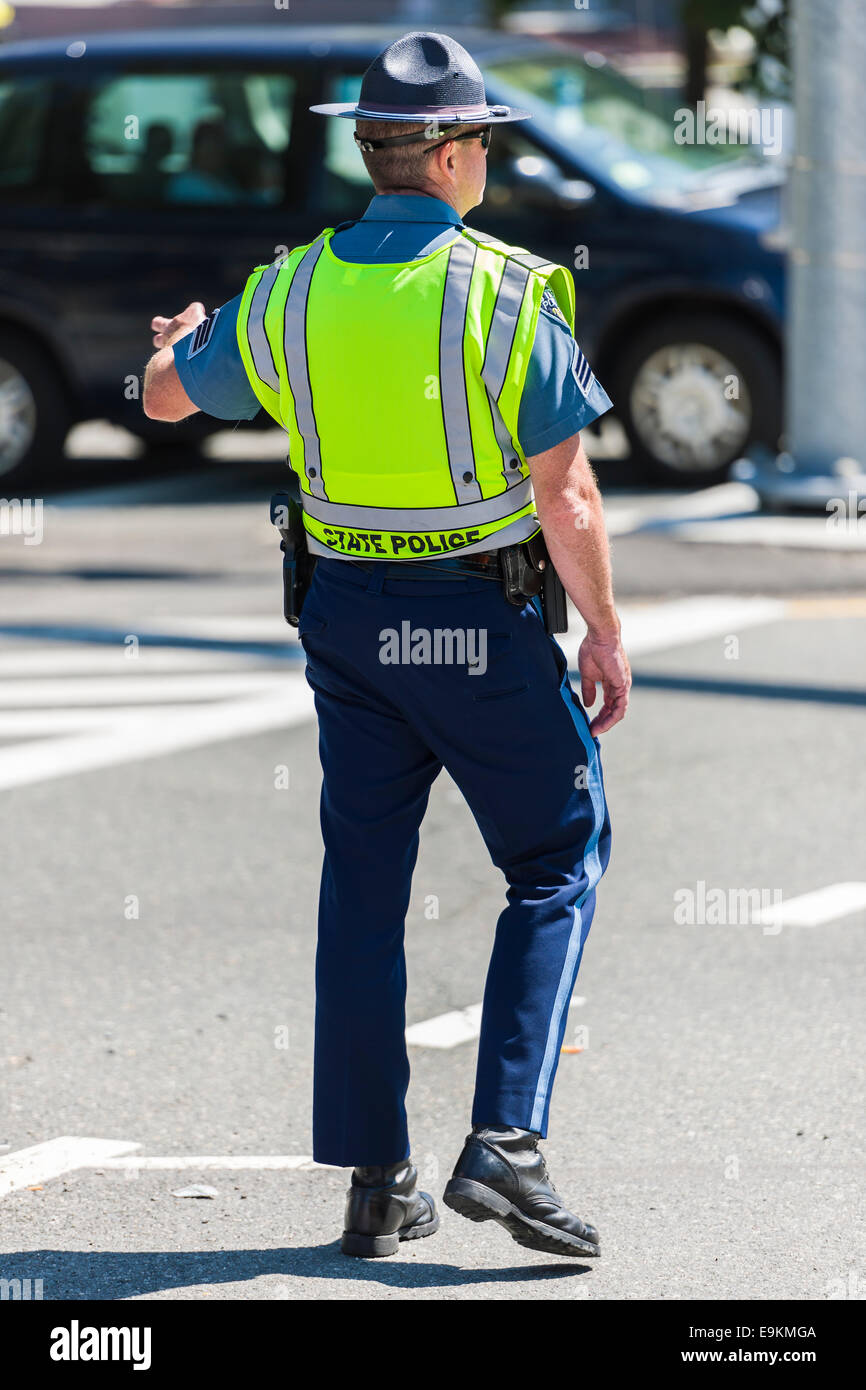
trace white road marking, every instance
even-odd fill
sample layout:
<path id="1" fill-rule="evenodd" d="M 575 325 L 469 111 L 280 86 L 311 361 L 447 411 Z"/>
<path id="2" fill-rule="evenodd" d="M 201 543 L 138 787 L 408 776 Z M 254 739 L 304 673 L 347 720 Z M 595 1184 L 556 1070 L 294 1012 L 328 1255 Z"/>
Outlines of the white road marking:
<path id="1" fill-rule="evenodd" d="M 71 1171 L 83 1169 L 160 1170 L 222 1170 L 231 1171 L 254 1170 L 333 1170 L 333 1165 L 318 1164 L 309 1155 L 255 1155 L 147 1157 L 130 1152 L 142 1148 L 139 1143 L 91 1138 L 65 1136 L 3 1156 L 0 1160 L 0 1196 L 56 1179 Z"/>
<path id="2" fill-rule="evenodd" d="M 729 482 L 705 489 L 674 493 L 659 492 L 614 494 L 603 499 L 607 533 L 613 537 L 678 525 L 683 522 L 705 518 L 716 520 L 733 515 L 738 518 L 758 510 L 760 503 L 758 495 L 752 487 L 742 482 Z"/>
<path id="3" fill-rule="evenodd" d="M 91 1167 L 138 1148 L 139 1144 L 122 1141 L 64 1136 L 0 1157 L 0 1195 L 43 1183 L 76 1169 Z"/>
<path id="4" fill-rule="evenodd" d="M 159 620 L 160 629 L 165 632 L 227 641 L 265 642 L 288 645 L 298 645 L 298 639 L 294 631 L 277 611 L 271 614 L 252 615 L 214 614 L 164 617 Z"/>
<path id="5" fill-rule="evenodd" d="M 100 1169 L 149 1170 L 192 1170 L 201 1171 L 221 1169 L 231 1171 L 254 1170 L 299 1170 L 332 1169 L 334 1165 L 318 1164 L 308 1155 L 271 1155 L 183 1156 L 153 1157 L 135 1155 L 127 1157 L 111 1158 L 99 1163 Z"/>
<path id="6" fill-rule="evenodd" d="M 482 1003 L 477 1003 L 460 1010 L 455 1010 L 409 1026 L 404 1034 L 408 1045 L 438 1049 L 449 1049 L 466 1042 L 471 1041 L 479 1036 L 482 1010 Z M 574 996 L 570 1002 L 569 1008 L 579 1007 L 586 1002 L 584 997 Z"/>
<path id="7" fill-rule="evenodd" d="M 32 643 L 38 639 L 29 638 L 26 645 L 0 646 L 0 676 L 4 680 L 21 677 L 51 677 L 57 682 L 69 676 L 105 674 L 120 675 L 131 680 L 158 673 L 194 673 L 208 670 L 227 671 L 254 664 L 259 670 L 263 659 L 259 654 L 184 647 L 161 647 L 144 644 L 139 645 L 134 656 L 128 654 L 130 648 L 120 642 L 109 645 L 64 644 L 48 642 L 35 648 Z"/>
<path id="8" fill-rule="evenodd" d="M 86 732 L 11 745 L 0 749 L 0 790 L 90 770 L 157 757 L 177 751 L 305 723 L 314 719 L 313 695 L 302 674 L 282 673 L 270 678 L 270 687 L 255 695 L 216 703 L 169 707 L 155 705 L 152 709 L 105 710 L 106 727 Z"/>
<path id="9" fill-rule="evenodd" d="M 762 909 L 754 917 L 754 921 L 764 924 L 811 927 L 823 924 L 854 913 L 866 908 L 866 882 L 852 882 L 833 884 Z"/>
<path id="10" fill-rule="evenodd" d="M 712 595 L 691 597 L 645 605 L 623 605 L 620 611 L 624 646 L 630 657 L 701 641 L 711 636 L 735 634 L 746 628 L 780 620 L 786 616 L 786 601 L 770 598 Z M 569 606 L 569 632 L 557 638 L 572 667 L 576 666 L 578 649 L 587 628 L 575 609 Z"/>
<path id="11" fill-rule="evenodd" d="M 64 707 L 96 705 L 116 706 L 128 702 L 134 703 L 218 700 L 227 696 L 251 695 L 273 689 L 275 683 L 283 683 L 286 674 L 260 671 L 200 673 L 169 675 L 139 675 L 122 673 L 95 678 L 75 677 L 58 682 L 53 680 L 33 681 L 24 679 L 0 685 L 0 707 L 56 707 L 59 701 Z"/>
<path id="12" fill-rule="evenodd" d="M 452 1011 L 410 1026 L 406 1030 L 405 1037 L 408 1044 L 416 1046 L 445 1049 L 479 1037 L 482 1006 L 479 1002 L 461 1010 Z"/>
<path id="13" fill-rule="evenodd" d="M 679 541 L 716 544 L 769 546 L 837 551 L 866 550 L 866 523 L 854 515 L 846 526 L 835 524 L 829 515 L 819 514 L 784 516 L 761 512 L 759 495 L 748 483 L 731 481 L 704 489 L 672 493 L 632 492 L 614 493 L 604 499 L 607 534 L 614 537 L 656 532 Z"/>
<path id="14" fill-rule="evenodd" d="M 749 625 L 772 620 L 784 615 L 784 600 L 719 595 L 699 596 L 649 604 L 622 605 L 621 612 L 624 633 L 629 632 L 633 650 L 648 651 L 700 639 L 715 632 L 736 630 L 735 624 Z M 161 625 L 167 632 L 233 641 L 259 641 L 278 640 L 286 624 L 268 615 L 226 615 L 221 617 L 207 616 L 161 620 Z M 583 625 L 572 605 L 569 614 L 575 625 Z"/>
<path id="15" fill-rule="evenodd" d="M 138 660 L 123 659 L 118 649 L 28 649 L 17 643 L 0 651 L 0 674 L 11 676 L 0 687 L 0 737 L 23 740 L 0 748 L 0 790 L 164 754 L 315 720 L 314 699 L 300 667 L 290 670 L 247 655 L 141 647 Z M 779 620 L 789 611 L 783 600 L 722 595 L 680 599 L 661 604 L 624 606 L 621 612 L 625 645 L 632 657 Z M 270 614 L 215 619 L 216 628 L 233 637 L 283 630 Z M 572 630 L 560 640 L 572 670 L 585 627 L 572 609 Z M 457 1014 L 441 1031 L 444 1036 L 477 1037 L 474 1020 Z M 176 628 L 201 627 L 201 618 L 179 620 Z"/>
<path id="16" fill-rule="evenodd" d="M 792 517 L 759 515 L 718 521 L 692 522 L 672 525 L 668 532 L 673 538 L 683 541 L 735 545 L 758 545 L 802 549 L 866 551 L 866 523 L 856 525 L 853 518 L 848 526 L 831 525 L 827 517 Z"/>

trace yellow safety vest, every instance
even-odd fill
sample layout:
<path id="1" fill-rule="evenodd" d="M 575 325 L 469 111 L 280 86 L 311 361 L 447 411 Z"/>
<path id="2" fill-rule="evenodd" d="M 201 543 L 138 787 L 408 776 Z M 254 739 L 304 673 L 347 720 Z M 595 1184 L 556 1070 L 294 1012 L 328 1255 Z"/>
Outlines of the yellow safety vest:
<path id="1" fill-rule="evenodd" d="M 528 469 L 517 435 L 519 409 L 544 291 L 549 285 L 572 332 L 574 325 L 574 285 L 569 271 L 475 231 L 457 228 L 450 244 L 411 262 L 357 264 L 340 260 L 331 248 L 332 228 L 307 245 L 294 250 L 283 260 L 256 268 L 247 281 L 237 322 L 239 347 L 252 388 L 262 405 L 289 434 L 289 460 L 299 477 L 309 547 L 314 554 L 356 558 L 418 560 L 496 548 L 527 539 L 538 529 Z"/>

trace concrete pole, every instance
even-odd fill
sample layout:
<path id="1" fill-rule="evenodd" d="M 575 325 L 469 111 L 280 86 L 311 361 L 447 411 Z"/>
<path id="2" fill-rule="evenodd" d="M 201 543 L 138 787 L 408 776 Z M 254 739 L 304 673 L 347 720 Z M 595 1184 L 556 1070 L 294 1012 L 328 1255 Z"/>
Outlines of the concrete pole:
<path id="1" fill-rule="evenodd" d="M 788 305 L 786 331 L 786 454 L 762 471 L 759 490 L 769 499 L 822 505 L 831 496 L 847 495 L 852 489 L 866 496 L 866 119 L 863 112 L 866 89 L 866 10 L 862 0 L 794 0 L 794 101 L 796 116 L 796 153 L 790 188 L 792 244 L 789 260 Z"/>

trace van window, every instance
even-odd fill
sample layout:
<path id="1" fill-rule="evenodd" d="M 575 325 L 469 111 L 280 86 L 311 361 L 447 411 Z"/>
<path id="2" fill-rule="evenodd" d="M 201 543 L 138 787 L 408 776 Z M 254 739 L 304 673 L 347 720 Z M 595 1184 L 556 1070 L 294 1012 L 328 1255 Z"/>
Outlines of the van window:
<path id="1" fill-rule="evenodd" d="M 118 204 L 187 206 L 274 205 L 284 203 L 286 158 L 290 137 L 295 81 L 285 74 L 197 73 L 128 74 L 100 84 L 86 114 L 84 140 L 87 177 L 86 199 Z"/>
<path id="2" fill-rule="evenodd" d="M 20 191 L 38 188 L 43 159 L 45 128 L 49 109 L 50 84 L 46 79 L 24 78 L 13 80 L 0 77 L 0 190 Z"/>
<path id="3" fill-rule="evenodd" d="M 354 138 L 355 123 L 351 120 L 328 118 L 324 128 L 325 148 L 322 175 L 318 191 L 317 204 L 330 221 L 336 222 L 360 215 L 374 191 Z M 356 102 L 360 93 L 362 73 L 336 75 L 328 84 L 323 100 L 330 102 Z"/>

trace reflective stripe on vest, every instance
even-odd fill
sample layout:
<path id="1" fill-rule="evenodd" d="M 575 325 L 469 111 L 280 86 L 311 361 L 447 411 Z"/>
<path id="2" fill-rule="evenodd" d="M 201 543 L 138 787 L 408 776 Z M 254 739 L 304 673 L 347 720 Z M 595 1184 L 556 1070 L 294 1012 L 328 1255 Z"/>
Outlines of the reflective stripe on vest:
<path id="1" fill-rule="evenodd" d="M 519 408 L 544 289 L 550 285 L 569 324 L 573 326 L 573 285 L 569 271 L 468 229 L 456 229 L 452 242 L 418 261 L 389 264 L 341 262 L 331 249 L 329 228 L 310 244 L 249 276 L 238 317 L 238 343 L 250 381 L 260 402 L 289 433 L 290 461 L 300 480 L 305 523 L 313 553 L 418 558 L 459 550 L 469 553 L 526 538 L 537 530 L 527 464 L 517 436 Z"/>
<path id="2" fill-rule="evenodd" d="M 285 359 L 289 386 L 295 405 L 297 425 L 304 439 L 304 468 L 308 491 L 314 496 L 327 500 L 322 477 L 321 451 L 309 377 L 306 340 L 306 319 L 309 291 L 313 273 L 323 249 L 323 242 L 319 239 L 307 249 L 292 279 L 285 305 L 283 338 Z"/>

